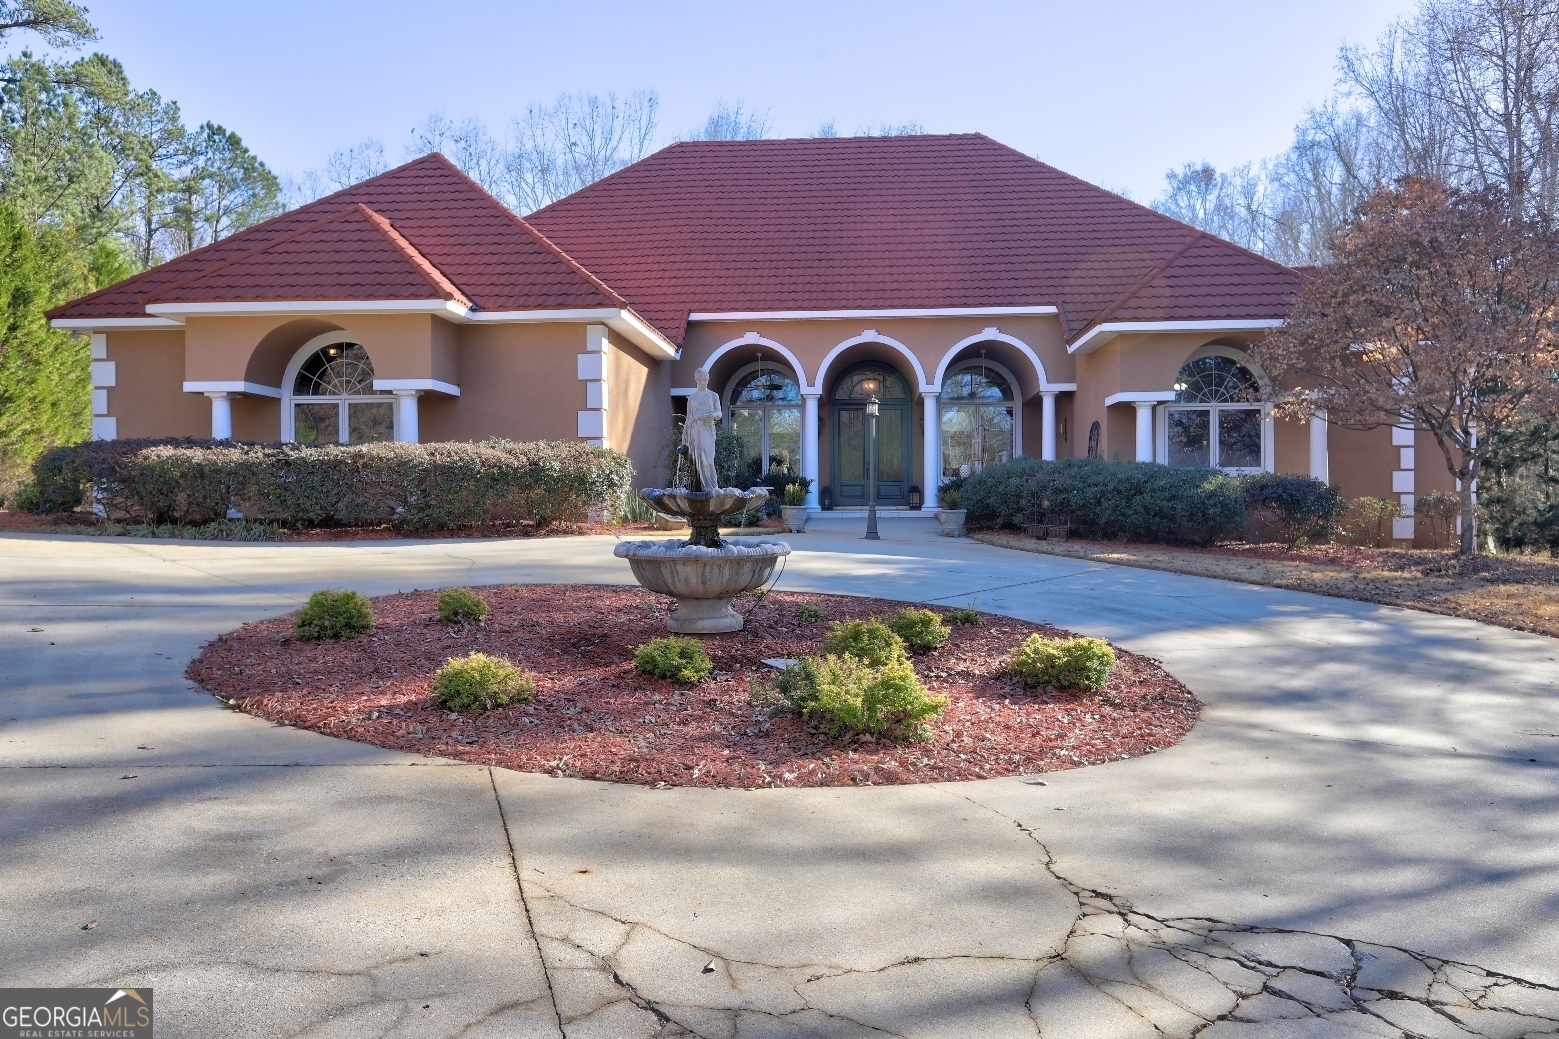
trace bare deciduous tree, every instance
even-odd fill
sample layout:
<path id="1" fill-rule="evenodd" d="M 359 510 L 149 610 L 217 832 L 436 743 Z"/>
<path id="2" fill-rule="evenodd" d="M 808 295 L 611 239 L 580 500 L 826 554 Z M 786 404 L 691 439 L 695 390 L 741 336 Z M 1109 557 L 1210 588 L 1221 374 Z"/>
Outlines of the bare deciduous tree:
<path id="1" fill-rule="evenodd" d="M 742 101 L 728 103 L 722 99 L 714 106 L 703 127 L 691 134 L 689 139 L 706 141 L 729 140 L 755 140 L 767 137 L 772 126 L 768 111 L 748 111 Z"/>
<path id="2" fill-rule="evenodd" d="M 1559 415 L 1559 239 L 1544 220 L 1512 212 L 1508 198 L 1496 187 L 1473 191 L 1410 178 L 1370 196 L 1336 235 L 1334 262 L 1317 270 L 1297 296 L 1288 323 L 1257 346 L 1253 355 L 1271 378 L 1296 388 L 1278 396 L 1278 414 L 1303 415 L 1324 408 L 1329 421 L 1353 429 L 1408 424 L 1429 432 L 1443 453 L 1448 470 L 1461 483 L 1462 553 L 1478 551 L 1474 486 L 1497 438 L 1536 417 Z"/>
<path id="3" fill-rule="evenodd" d="M 370 137 L 348 147 L 334 151 L 328 158 L 325 169 L 325 178 L 339 190 L 384 172 L 388 169 L 383 143 Z"/>

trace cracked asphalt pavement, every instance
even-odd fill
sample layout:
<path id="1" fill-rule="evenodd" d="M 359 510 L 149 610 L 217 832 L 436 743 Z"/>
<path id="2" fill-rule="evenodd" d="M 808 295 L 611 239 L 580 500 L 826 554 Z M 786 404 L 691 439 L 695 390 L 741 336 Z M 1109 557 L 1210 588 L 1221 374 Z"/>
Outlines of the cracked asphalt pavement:
<path id="1" fill-rule="evenodd" d="M 1207 704 L 1201 722 L 1182 745 L 1144 758 L 1025 779 L 873 789 L 653 790 L 493 770 L 351 744 L 232 713 L 181 678 L 199 644 L 241 622 L 291 610 L 318 586 L 367 592 L 528 581 L 628 582 L 608 539 L 223 545 L 27 536 L 0 540 L 0 985 L 142 985 L 156 990 L 159 1036 L 758 1036 L 1324 1037 L 1559 1036 L 1559 711 L 1559 642 L 1471 622 L 1265 588 L 1018 553 L 935 536 L 929 520 L 885 520 L 883 541 L 867 545 L 852 524 L 825 520 L 796 537 L 784 587 L 977 606 L 1096 634 L 1160 659 Z"/>

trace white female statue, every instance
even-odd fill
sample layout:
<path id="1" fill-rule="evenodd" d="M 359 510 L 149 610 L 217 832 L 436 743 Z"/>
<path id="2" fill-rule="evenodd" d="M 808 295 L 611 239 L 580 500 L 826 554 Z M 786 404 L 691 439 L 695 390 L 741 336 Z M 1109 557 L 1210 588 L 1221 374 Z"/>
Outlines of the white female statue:
<path id="1" fill-rule="evenodd" d="M 682 441 L 698 475 L 702 491 L 715 491 L 719 489 L 718 478 L 715 465 L 715 423 L 722 420 L 723 409 L 719 395 L 708 389 L 708 372 L 702 368 L 693 373 L 697 389 L 688 399 L 687 415 L 683 428 Z"/>

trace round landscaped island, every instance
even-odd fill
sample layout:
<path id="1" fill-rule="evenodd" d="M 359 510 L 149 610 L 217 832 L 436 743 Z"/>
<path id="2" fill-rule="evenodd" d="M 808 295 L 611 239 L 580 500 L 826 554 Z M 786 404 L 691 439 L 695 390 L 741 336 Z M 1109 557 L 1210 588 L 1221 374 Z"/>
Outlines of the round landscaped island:
<path id="1" fill-rule="evenodd" d="M 787 661 L 817 655 L 836 623 L 892 615 L 906 604 L 862 597 L 782 592 L 736 602 L 749 619 L 745 630 L 697 640 L 711 667 L 697 683 L 650 676 L 635 666 L 636 649 L 666 635 L 669 601 L 640 588 L 573 585 L 523 585 L 476 589 L 491 610 L 478 624 L 439 621 L 436 592 L 420 591 L 372 599 L 373 628 L 361 638 L 313 642 L 296 637 L 292 615 L 251 623 L 208 644 L 188 668 L 189 677 L 231 705 L 258 717 L 378 746 L 530 772 L 641 784 L 745 788 L 923 783 L 1042 773 L 1152 753 L 1177 743 L 1193 726 L 1200 706 L 1189 691 L 1148 658 L 1115 649 L 1116 665 L 1098 690 L 1026 686 L 1009 669 L 1016 649 L 1033 635 L 1056 641 L 1070 635 L 1052 627 L 969 610 L 935 612 L 952 622 L 941 646 L 907 658 L 915 678 L 946 706 L 910 737 L 831 734 L 813 720 L 775 709 L 772 691 Z M 430 700 L 432 677 L 449 660 L 473 653 L 506 659 L 527 673 L 534 697 L 478 713 L 439 709 Z"/>

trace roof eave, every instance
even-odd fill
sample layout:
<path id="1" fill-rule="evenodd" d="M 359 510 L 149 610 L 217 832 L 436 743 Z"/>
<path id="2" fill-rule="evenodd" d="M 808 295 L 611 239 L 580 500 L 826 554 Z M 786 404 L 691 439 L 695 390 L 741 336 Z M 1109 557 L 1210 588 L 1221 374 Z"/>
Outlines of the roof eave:
<path id="1" fill-rule="evenodd" d="M 286 315 L 371 314 L 429 314 L 459 323 L 468 319 L 472 309 L 457 301 L 442 299 L 389 299 L 385 300 L 313 300 L 148 303 L 145 308 L 148 314 L 171 319 L 180 324 L 189 317 L 221 316 L 226 317 Z"/>
<path id="2" fill-rule="evenodd" d="M 1069 354 L 1090 354 L 1122 334 L 1192 332 L 1205 332 L 1224 333 L 1258 331 L 1280 327 L 1285 321 L 1279 318 L 1231 319 L 1192 321 L 1144 321 L 1108 322 L 1090 327 L 1067 347 Z"/>
<path id="3" fill-rule="evenodd" d="M 665 359 L 677 359 L 681 352 L 674 343 L 629 308 L 594 308 L 533 309 L 512 311 L 472 311 L 467 319 L 471 323 L 597 322 L 603 324 L 652 356 L 659 356 Z"/>

